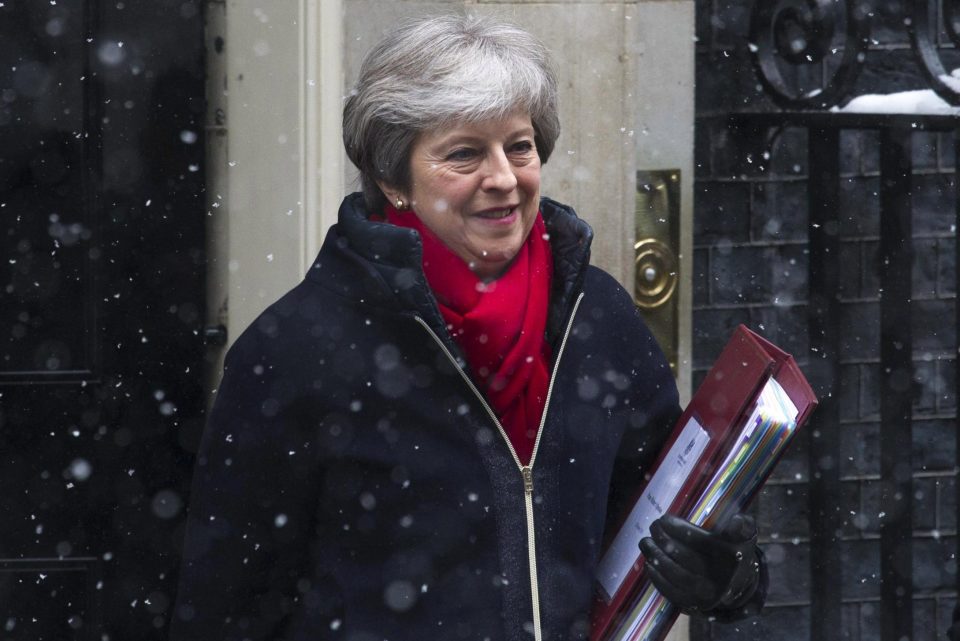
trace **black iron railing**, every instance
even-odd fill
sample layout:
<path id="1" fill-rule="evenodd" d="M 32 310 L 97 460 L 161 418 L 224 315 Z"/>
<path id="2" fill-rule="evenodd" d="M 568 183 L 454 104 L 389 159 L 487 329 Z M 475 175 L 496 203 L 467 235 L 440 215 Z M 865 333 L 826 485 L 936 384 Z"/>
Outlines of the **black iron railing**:
<path id="1" fill-rule="evenodd" d="M 767 94 L 781 107 L 789 109 L 825 109 L 841 103 L 849 94 L 866 61 L 874 4 L 863 0 L 755 0 L 750 27 L 750 49 L 757 74 Z M 937 16 L 942 12 L 942 23 L 952 45 L 960 50 L 960 0 L 896 0 L 894 4 L 901 5 L 902 22 L 907 32 L 921 71 L 929 87 L 950 104 L 960 105 L 960 78 L 954 78 L 945 67 L 937 43 Z M 800 83 L 791 84 L 783 70 L 820 66 L 824 74 L 818 86 L 805 87 Z"/>
<path id="2" fill-rule="evenodd" d="M 842 584 L 837 574 L 843 566 L 839 542 L 844 519 L 837 498 L 841 492 L 839 464 L 840 444 L 841 317 L 840 276 L 845 268 L 840 258 L 840 139 L 842 130 L 872 130 L 879 133 L 880 177 L 879 197 L 880 365 L 880 627 L 883 641 L 914 638 L 913 531 L 914 495 L 911 454 L 913 446 L 912 385 L 914 374 L 911 317 L 913 137 L 916 132 L 953 132 L 955 168 L 960 167 L 960 117 L 952 115 L 846 113 L 828 110 L 848 100 L 868 57 L 873 6 L 863 1 L 820 0 L 754 0 L 748 47 L 762 89 L 782 111 L 733 114 L 730 126 L 742 140 L 767 141 L 788 126 L 808 131 L 809 296 L 810 378 L 820 383 L 821 404 L 809 430 L 809 505 L 811 540 L 811 640 L 832 641 L 841 631 Z M 944 67 L 937 41 L 942 30 L 948 47 L 960 48 L 960 0 L 929 1 L 902 1 L 902 21 L 924 82 L 950 105 L 960 105 L 960 81 Z M 960 225 L 960 181 L 953 181 L 958 203 L 956 219 Z M 960 304 L 950 322 L 960 329 Z M 960 374 L 956 375 L 956 396 L 960 399 Z M 960 417 L 955 431 L 960 445 Z M 960 263 L 957 259 L 957 279 L 960 283 Z M 955 558 L 960 559 L 960 536 Z M 960 446 L 956 466 L 960 470 Z"/>

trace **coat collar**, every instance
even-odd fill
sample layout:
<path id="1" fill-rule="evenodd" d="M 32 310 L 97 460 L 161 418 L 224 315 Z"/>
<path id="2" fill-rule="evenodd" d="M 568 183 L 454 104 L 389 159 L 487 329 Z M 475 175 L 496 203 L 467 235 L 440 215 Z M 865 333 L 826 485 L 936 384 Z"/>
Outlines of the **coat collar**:
<path id="1" fill-rule="evenodd" d="M 547 198 L 541 198 L 541 209 L 550 239 L 554 263 L 554 278 L 552 286 L 551 301 L 547 324 L 547 336 L 552 344 L 559 336 L 572 309 L 574 300 L 581 289 L 589 262 L 593 230 L 588 224 L 577 216 L 573 208 Z"/>
<path id="2" fill-rule="evenodd" d="M 424 319 L 439 336 L 447 337 L 445 326 L 422 269 L 422 243 L 417 231 L 371 220 L 361 193 L 353 193 L 346 197 L 340 207 L 337 224 L 330 229 L 317 258 L 307 275 L 308 279 L 318 282 L 342 296 L 392 312 L 416 315 Z M 570 207 L 542 197 L 541 208 L 554 255 L 554 281 L 552 286 L 550 310 L 547 323 L 547 335 L 552 342 L 562 329 L 576 295 L 580 290 L 589 260 L 593 231 Z"/>

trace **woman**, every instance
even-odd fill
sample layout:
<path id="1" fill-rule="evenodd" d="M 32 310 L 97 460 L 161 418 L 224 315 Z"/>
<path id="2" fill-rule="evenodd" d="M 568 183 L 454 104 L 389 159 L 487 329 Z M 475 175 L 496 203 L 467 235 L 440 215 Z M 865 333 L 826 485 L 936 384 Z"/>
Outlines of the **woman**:
<path id="1" fill-rule="evenodd" d="M 594 572 L 607 518 L 637 486 L 680 412 L 671 371 L 627 294 L 610 276 L 588 264 L 591 230 L 570 208 L 540 196 L 540 171 L 559 134 L 557 83 L 544 48 L 522 29 L 478 18 L 445 16 L 412 22 L 394 31 L 368 55 L 344 110 L 343 131 L 347 152 L 360 171 L 364 193 L 347 196 L 307 279 L 262 314 L 227 354 L 225 374 L 199 455 L 178 600 L 172 622 L 175 639 L 565 639 L 587 637 Z M 683 607 L 733 618 L 762 602 L 753 530 L 708 534 L 678 519 L 660 522 L 644 545 L 665 594 Z"/>

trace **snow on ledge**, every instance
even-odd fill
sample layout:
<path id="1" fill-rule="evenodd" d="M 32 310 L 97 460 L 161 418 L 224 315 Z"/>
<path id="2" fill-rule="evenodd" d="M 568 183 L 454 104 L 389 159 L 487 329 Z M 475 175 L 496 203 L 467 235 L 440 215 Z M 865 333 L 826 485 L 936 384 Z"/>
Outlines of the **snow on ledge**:
<path id="1" fill-rule="evenodd" d="M 907 91 L 891 94 L 868 94 L 859 96 L 853 99 L 842 108 L 834 107 L 830 111 L 842 113 L 887 114 L 940 115 L 960 115 L 960 107 L 952 106 L 930 89 Z M 957 78 L 944 76 L 944 80 L 948 79 L 957 84 Z"/>

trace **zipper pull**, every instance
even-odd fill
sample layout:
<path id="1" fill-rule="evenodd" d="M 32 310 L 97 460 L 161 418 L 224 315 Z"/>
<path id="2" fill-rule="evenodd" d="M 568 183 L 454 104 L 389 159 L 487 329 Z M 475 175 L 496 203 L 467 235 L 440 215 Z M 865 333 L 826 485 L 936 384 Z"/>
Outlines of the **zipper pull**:
<path id="1" fill-rule="evenodd" d="M 532 468 L 529 466 L 524 466 L 521 470 L 523 476 L 524 482 L 524 489 L 527 494 L 532 494 L 533 490 L 533 483 Z"/>

